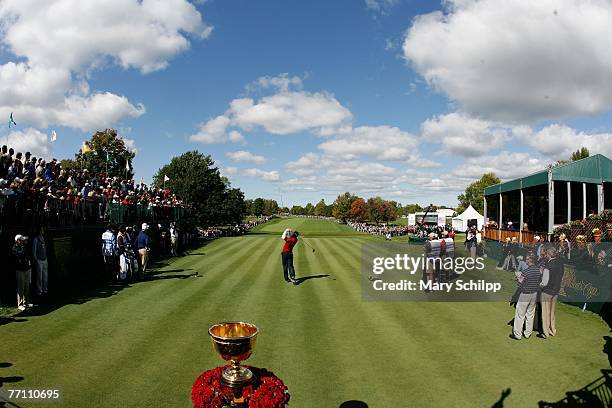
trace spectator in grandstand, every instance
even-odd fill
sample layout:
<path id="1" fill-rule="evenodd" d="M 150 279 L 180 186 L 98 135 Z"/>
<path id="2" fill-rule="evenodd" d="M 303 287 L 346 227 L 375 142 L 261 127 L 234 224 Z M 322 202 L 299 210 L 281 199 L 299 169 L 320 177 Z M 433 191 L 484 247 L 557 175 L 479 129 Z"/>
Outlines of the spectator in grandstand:
<path id="1" fill-rule="evenodd" d="M 562 259 L 567 260 L 571 259 L 571 245 L 564 232 L 559 235 L 559 249 L 558 254 Z"/>
<path id="2" fill-rule="evenodd" d="M 46 245 L 44 234 L 44 227 L 40 225 L 37 229 L 37 234 L 34 238 L 32 244 L 32 256 L 36 273 L 36 288 L 38 297 L 39 296 L 48 294 L 48 265 Z"/>
<path id="3" fill-rule="evenodd" d="M 151 243 L 149 235 L 146 233 L 149 228 L 147 223 L 142 223 L 142 229 L 138 235 L 137 239 L 136 244 L 140 258 L 139 278 L 143 280 L 146 273 L 149 257 L 150 247 Z"/>
<path id="4" fill-rule="evenodd" d="M 12 254 L 15 260 L 16 277 L 17 285 L 17 305 L 19 310 L 23 311 L 28 307 L 32 307 L 33 303 L 29 303 L 29 295 L 31 279 L 31 264 L 29 255 L 26 249 L 28 237 L 19 234 L 15 236 L 15 243 L 12 249 Z"/>

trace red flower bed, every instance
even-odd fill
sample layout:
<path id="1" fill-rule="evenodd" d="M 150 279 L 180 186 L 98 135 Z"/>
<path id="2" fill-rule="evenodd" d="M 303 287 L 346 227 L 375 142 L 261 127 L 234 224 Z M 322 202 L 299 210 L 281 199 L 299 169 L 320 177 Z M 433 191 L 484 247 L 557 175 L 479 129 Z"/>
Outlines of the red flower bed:
<path id="1" fill-rule="evenodd" d="M 245 406 L 251 408 L 281 408 L 286 406 L 290 398 L 288 391 L 282 380 L 277 377 L 271 372 L 265 369 L 253 367 L 248 367 L 256 377 L 253 383 L 243 388 L 243 396 L 245 399 Z M 231 389 L 222 385 L 220 381 L 221 370 L 226 367 L 216 367 L 218 368 L 206 371 L 199 376 L 192 385 L 192 390 L 191 395 L 194 408 L 220 408 L 229 407 L 233 397 Z"/>

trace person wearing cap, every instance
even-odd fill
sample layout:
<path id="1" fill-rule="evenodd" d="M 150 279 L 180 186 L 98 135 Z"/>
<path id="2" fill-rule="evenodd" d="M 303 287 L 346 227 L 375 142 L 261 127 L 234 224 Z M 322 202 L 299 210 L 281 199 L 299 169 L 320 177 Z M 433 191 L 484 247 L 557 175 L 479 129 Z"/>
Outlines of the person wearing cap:
<path id="1" fill-rule="evenodd" d="M 34 306 L 29 301 L 29 286 L 31 282 L 31 264 L 29 256 L 26 249 L 27 241 L 27 237 L 19 234 L 15 236 L 15 243 L 12 249 L 12 254 L 15 260 L 15 264 L 17 287 L 17 308 L 22 311 L 29 307 Z"/>
<path id="2" fill-rule="evenodd" d="M 44 228 L 40 225 L 37 229 L 37 234 L 32 243 L 32 252 L 36 274 L 36 285 L 37 295 L 40 296 L 48 293 L 48 265 L 46 248 L 44 234 Z"/>
<path id="3" fill-rule="evenodd" d="M 477 249 L 478 244 L 477 235 L 477 228 L 474 226 L 470 227 L 470 228 L 466 234 L 466 239 L 465 244 L 470 253 L 470 256 L 474 259 L 476 259 Z"/>
<path id="4" fill-rule="evenodd" d="M 295 277 L 295 271 L 293 263 L 293 255 L 292 251 L 294 246 L 298 243 L 298 239 L 299 233 L 290 229 L 286 229 L 283 233 L 281 237 L 285 242 L 281 253 L 281 257 L 283 269 L 284 277 L 285 281 L 297 285 L 298 283 Z"/>
<path id="5" fill-rule="evenodd" d="M 533 255 L 534 255 L 539 259 L 537 260 L 541 259 L 542 255 L 542 245 L 541 238 L 538 234 L 534 237 L 534 241 L 532 251 Z"/>
<path id="6" fill-rule="evenodd" d="M 136 244 L 140 258 L 139 278 L 143 279 L 146 272 L 147 267 L 149 258 L 150 246 L 150 238 L 147 232 L 149 227 L 147 223 L 143 223 L 142 228 L 137 238 Z"/>

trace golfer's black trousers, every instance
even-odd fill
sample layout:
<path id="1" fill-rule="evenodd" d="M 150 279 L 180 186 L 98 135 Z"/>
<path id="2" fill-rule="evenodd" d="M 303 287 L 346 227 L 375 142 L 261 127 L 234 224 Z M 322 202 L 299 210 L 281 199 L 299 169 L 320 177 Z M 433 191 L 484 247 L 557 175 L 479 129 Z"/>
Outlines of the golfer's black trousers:
<path id="1" fill-rule="evenodd" d="M 295 280 L 295 272 L 293 264 L 293 254 L 290 252 L 283 252 L 281 253 L 282 259 L 283 271 L 284 275 L 284 279 L 287 281 L 291 280 Z"/>

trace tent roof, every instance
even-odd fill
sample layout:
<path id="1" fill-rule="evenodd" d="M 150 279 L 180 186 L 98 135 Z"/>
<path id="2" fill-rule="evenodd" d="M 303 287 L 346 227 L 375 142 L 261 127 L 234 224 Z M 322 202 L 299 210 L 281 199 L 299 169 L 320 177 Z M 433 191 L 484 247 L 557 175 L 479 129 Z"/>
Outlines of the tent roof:
<path id="1" fill-rule="evenodd" d="M 543 170 L 524 177 L 487 187 L 483 190 L 485 195 L 489 195 L 512 191 L 539 185 L 543 185 L 548 183 L 548 177 L 550 171 L 552 180 L 563 181 L 569 181 L 600 184 L 604 182 L 612 182 L 612 160 L 600 154 L 598 154 L 576 161 L 553 167 L 548 170 Z"/>
<path id="2" fill-rule="evenodd" d="M 453 218 L 453 220 L 459 219 L 463 220 L 476 219 L 484 219 L 483 215 L 482 215 L 476 210 L 470 204 L 466 210 L 456 217 Z"/>

